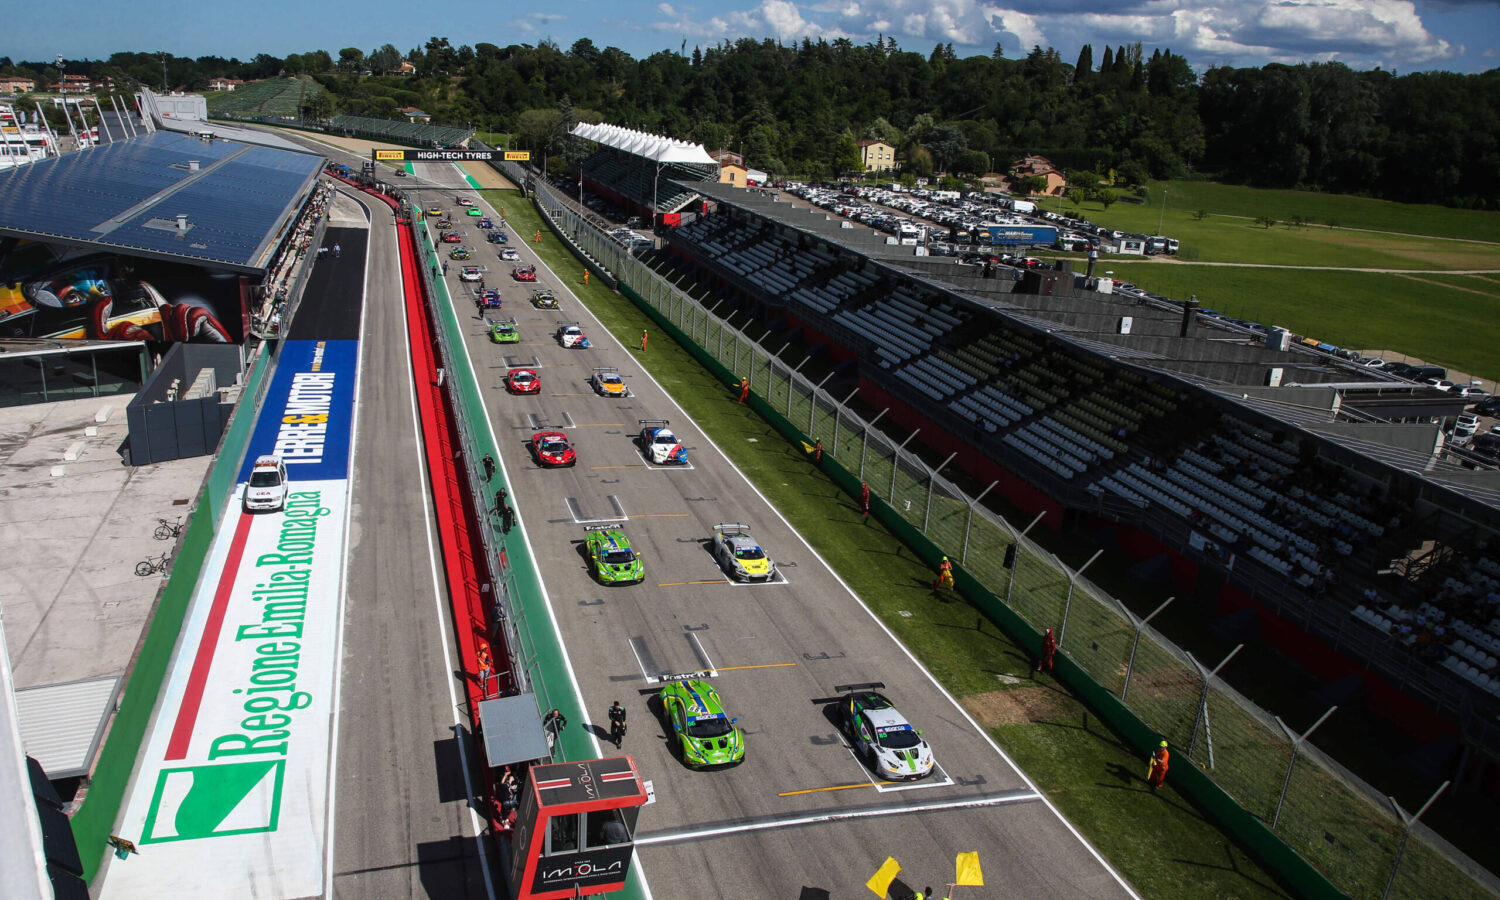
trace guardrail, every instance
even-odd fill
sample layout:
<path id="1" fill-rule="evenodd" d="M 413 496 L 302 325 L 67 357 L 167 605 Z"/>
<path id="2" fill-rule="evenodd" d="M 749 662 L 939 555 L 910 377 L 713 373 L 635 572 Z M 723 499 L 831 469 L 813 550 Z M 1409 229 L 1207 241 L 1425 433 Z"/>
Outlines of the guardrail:
<path id="1" fill-rule="evenodd" d="M 964 492 L 879 430 L 721 319 L 580 217 L 550 187 L 520 171 L 503 170 L 534 194 L 534 203 L 551 228 L 618 278 L 620 290 L 727 385 L 747 377 L 755 392 L 752 405 L 792 442 L 824 441 L 825 468 L 840 486 L 858 498 L 862 482 L 868 484 L 882 520 L 929 563 L 945 553 L 963 561 L 957 581 L 965 596 L 1032 653 L 1038 652 L 1041 627 L 1054 627 L 1062 654 L 1058 675 L 1143 754 L 1164 736 L 1193 764 L 1174 769 L 1174 782 L 1306 897 L 1426 897 L 1437 883 L 1453 897 L 1483 897 L 1500 893 L 1496 878 L 1423 825 L 1396 814 L 1377 792 L 1264 712 L 1102 590 L 990 510 Z M 1004 565 L 1013 546 L 1013 565 Z"/>

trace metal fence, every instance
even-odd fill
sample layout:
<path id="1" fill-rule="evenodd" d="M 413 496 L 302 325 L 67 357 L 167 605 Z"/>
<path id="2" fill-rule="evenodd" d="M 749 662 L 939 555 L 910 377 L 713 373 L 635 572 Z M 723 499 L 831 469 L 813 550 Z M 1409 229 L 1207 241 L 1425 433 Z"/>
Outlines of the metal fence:
<path id="1" fill-rule="evenodd" d="M 732 371 L 749 379 L 753 389 L 862 481 L 1037 629 L 1053 627 L 1062 651 L 1174 746 L 1180 764 L 1191 762 L 1351 897 L 1500 897 L 1500 881 L 1433 832 L 1304 740 L 1313 728 L 1299 735 L 1234 690 L 1214 673 L 1226 661 L 1197 661 L 1096 585 L 1072 569 L 991 510 L 939 474 L 947 461 L 933 468 L 904 447 L 919 433 L 898 440 L 876 428 L 880 414 L 868 422 L 798 372 L 802 363 L 781 360 L 780 337 L 753 341 L 732 320 L 726 321 L 670 283 L 622 245 L 581 218 L 565 199 L 538 180 L 530 181 L 539 208 L 558 233 L 633 290 Z M 526 184 L 526 174 L 514 167 L 513 180 Z M 1008 548 L 1014 546 L 1013 567 L 1005 566 Z"/>

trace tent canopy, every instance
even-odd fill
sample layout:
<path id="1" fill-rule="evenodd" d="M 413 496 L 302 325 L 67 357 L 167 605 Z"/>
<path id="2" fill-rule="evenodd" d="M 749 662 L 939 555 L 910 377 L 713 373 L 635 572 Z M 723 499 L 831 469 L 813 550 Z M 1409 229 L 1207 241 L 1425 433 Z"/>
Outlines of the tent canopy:
<path id="1" fill-rule="evenodd" d="M 511 764 L 549 758 L 550 754 L 535 695 L 529 693 L 513 696 L 488 699 L 478 704 L 487 764 L 493 768 Z"/>
<path id="2" fill-rule="evenodd" d="M 651 134 L 613 125 L 579 123 L 570 133 L 576 137 L 650 159 L 658 163 L 668 163 L 717 166 L 717 162 L 709 155 L 702 145 Z"/>

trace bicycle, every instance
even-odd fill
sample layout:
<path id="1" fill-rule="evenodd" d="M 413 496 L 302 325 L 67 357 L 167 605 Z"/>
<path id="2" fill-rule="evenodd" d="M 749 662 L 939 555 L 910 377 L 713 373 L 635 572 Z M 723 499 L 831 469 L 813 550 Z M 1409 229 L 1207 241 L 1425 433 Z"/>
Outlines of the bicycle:
<path id="1" fill-rule="evenodd" d="M 153 535 L 156 540 L 165 540 L 174 539 L 180 536 L 183 529 L 182 518 L 180 515 L 175 523 L 169 522 L 163 518 L 158 519 L 159 524 L 156 528 Z"/>
<path id="2" fill-rule="evenodd" d="M 137 563 L 134 570 L 136 575 L 143 577 L 158 573 L 165 573 L 168 567 L 168 554 L 164 553 L 157 557 L 150 557 Z"/>

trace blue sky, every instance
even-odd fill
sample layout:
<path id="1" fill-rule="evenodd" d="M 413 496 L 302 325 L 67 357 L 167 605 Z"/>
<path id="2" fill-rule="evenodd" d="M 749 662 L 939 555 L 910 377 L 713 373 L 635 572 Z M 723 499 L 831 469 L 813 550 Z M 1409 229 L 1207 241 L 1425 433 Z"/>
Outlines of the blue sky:
<path id="1" fill-rule="evenodd" d="M 706 45 L 747 36 L 796 41 L 806 36 L 872 42 L 878 34 L 895 37 L 902 48 L 927 54 L 936 43 L 953 43 L 959 55 L 988 54 L 998 41 L 1009 57 L 1021 56 L 1034 45 L 1053 46 L 1071 63 L 1083 43 L 1095 44 L 1097 62 L 1104 46 L 1142 42 L 1147 53 L 1160 46 L 1185 56 L 1199 71 L 1209 66 L 1338 60 L 1357 68 L 1480 72 L 1500 65 L 1500 0 L 1112 0 L 742 0 L 556 0 L 543 4 L 463 0 L 435 5 L 379 0 L 333 5 L 280 0 L 205 5 L 173 2 L 128 10 L 105 0 L 74 0 L 63 22 L 37 1 L 12 10 L 0 35 L 0 54 L 17 59 L 102 58 L 118 50 L 165 50 L 179 56 L 217 55 L 245 59 L 264 51 L 275 55 L 356 46 L 367 51 L 388 41 L 404 52 L 438 34 L 454 43 L 534 43 L 548 38 L 565 47 L 584 36 L 600 47 L 615 45 L 639 58 L 659 50 Z"/>

